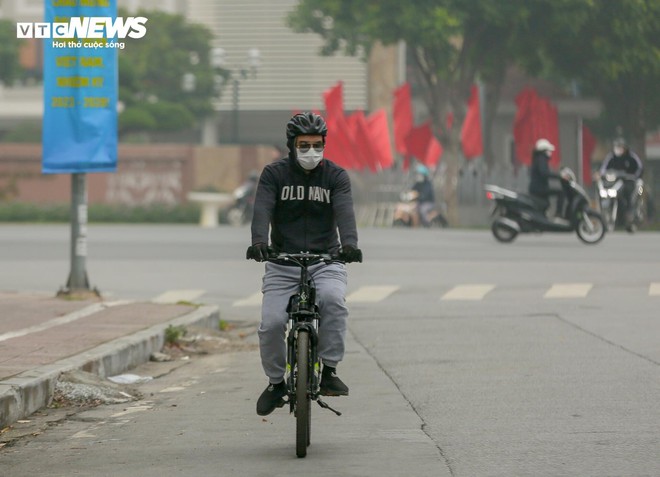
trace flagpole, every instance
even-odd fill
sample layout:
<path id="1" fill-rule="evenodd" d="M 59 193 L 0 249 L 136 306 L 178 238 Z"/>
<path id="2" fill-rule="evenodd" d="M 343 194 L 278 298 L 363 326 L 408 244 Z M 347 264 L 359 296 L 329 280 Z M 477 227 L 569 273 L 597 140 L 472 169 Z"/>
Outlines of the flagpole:
<path id="1" fill-rule="evenodd" d="M 584 184 L 584 174 L 583 167 L 584 163 L 583 152 L 583 122 L 582 117 L 578 117 L 577 126 L 577 145 L 578 173 L 577 175 L 579 184 Z"/>

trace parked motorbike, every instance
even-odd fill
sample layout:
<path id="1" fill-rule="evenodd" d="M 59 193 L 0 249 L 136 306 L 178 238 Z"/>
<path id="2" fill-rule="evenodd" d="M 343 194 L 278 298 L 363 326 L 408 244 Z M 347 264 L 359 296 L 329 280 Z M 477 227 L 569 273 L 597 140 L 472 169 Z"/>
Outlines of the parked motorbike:
<path id="1" fill-rule="evenodd" d="M 415 191 L 405 191 L 400 194 L 400 202 L 396 205 L 393 216 L 393 226 L 400 227 L 418 227 L 423 224 L 419 215 L 417 198 L 419 194 Z M 426 221 L 430 227 L 438 227 L 443 228 L 449 226 L 444 213 L 436 204 L 426 212 Z"/>
<path id="2" fill-rule="evenodd" d="M 230 225 L 237 226 L 248 224 L 252 219 L 256 190 L 256 182 L 252 180 L 248 180 L 235 189 L 233 193 L 233 202 L 229 207 L 226 212 L 227 221 Z"/>
<path id="3" fill-rule="evenodd" d="M 573 171 L 567 168 L 562 168 L 562 185 L 566 204 L 564 217 L 547 217 L 545 212 L 548 204 L 532 196 L 508 190 L 494 185 L 485 185 L 488 199 L 494 200 L 493 219 L 491 229 L 494 236 L 498 241 L 505 243 L 512 242 L 519 233 L 542 232 L 576 232 L 580 240 L 588 244 L 594 244 L 602 240 L 606 232 L 607 228 L 604 220 L 600 214 L 589 206 L 589 198 L 586 192 L 577 182 Z"/>
<path id="4" fill-rule="evenodd" d="M 617 225 L 623 225 L 631 234 L 644 221 L 645 217 L 644 188 L 644 184 L 642 179 L 630 174 L 620 171 L 607 171 L 606 173 L 597 177 L 598 202 L 601 214 L 605 220 L 608 231 L 613 231 Z M 628 214 L 621 213 L 625 206 L 625 203 L 628 198 L 623 197 L 624 191 L 624 186 L 626 181 L 634 181 L 633 203 Z"/>

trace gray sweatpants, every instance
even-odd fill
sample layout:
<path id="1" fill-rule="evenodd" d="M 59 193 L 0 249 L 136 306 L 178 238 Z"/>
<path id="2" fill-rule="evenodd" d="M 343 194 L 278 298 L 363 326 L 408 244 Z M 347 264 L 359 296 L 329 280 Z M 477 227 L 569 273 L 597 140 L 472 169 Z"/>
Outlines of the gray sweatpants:
<path id="1" fill-rule="evenodd" d="M 289 297 L 297 292 L 300 273 L 299 267 L 279 265 L 270 262 L 265 264 L 265 272 L 263 279 L 262 319 L 258 332 L 262 365 L 265 373 L 271 383 L 281 382 L 285 374 L 286 362 L 286 343 L 285 339 L 288 316 L 286 312 Z M 316 287 L 316 299 L 321 317 L 319 323 L 319 356 L 325 365 L 335 367 L 343 358 L 345 348 L 344 344 L 347 327 L 348 309 L 345 303 L 345 296 L 347 285 L 347 275 L 345 265 L 338 263 L 317 264 L 310 267 L 309 272 Z"/>

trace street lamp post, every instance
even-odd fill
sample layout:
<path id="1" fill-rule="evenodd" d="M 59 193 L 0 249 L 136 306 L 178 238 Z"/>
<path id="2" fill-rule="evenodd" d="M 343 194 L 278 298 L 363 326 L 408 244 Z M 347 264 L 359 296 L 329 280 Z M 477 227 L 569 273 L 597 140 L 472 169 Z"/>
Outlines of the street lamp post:
<path id="1" fill-rule="evenodd" d="M 236 144 L 240 143 L 240 118 L 239 114 L 240 108 L 240 81 L 252 78 L 256 78 L 257 71 L 260 65 L 260 51 L 256 48 L 250 48 L 247 53 L 247 65 L 230 72 L 229 75 L 232 87 L 232 142 Z M 214 68 L 221 69 L 225 69 L 225 50 L 222 48 L 214 48 L 211 52 L 211 64 Z M 222 84 L 221 77 L 216 78 L 217 83 Z"/>

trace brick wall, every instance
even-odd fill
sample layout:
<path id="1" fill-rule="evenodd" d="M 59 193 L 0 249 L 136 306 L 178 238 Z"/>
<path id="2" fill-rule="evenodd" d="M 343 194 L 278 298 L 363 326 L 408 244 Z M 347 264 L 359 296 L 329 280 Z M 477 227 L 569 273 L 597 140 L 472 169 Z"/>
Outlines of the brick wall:
<path id="1" fill-rule="evenodd" d="M 185 202 L 188 191 L 203 188 L 210 188 L 230 192 L 242 182 L 251 170 L 258 170 L 277 157 L 275 149 L 267 146 L 243 146 L 200 147 L 188 145 L 159 144 L 155 145 L 119 145 L 117 171 L 113 173 L 88 173 L 87 178 L 89 203 L 124 204 L 128 206 L 144 205 L 157 203 L 174 205 Z M 29 144 L 0 144 L 0 201 L 12 201 L 42 204 L 70 203 L 70 174 L 41 174 L 41 146 Z"/>

